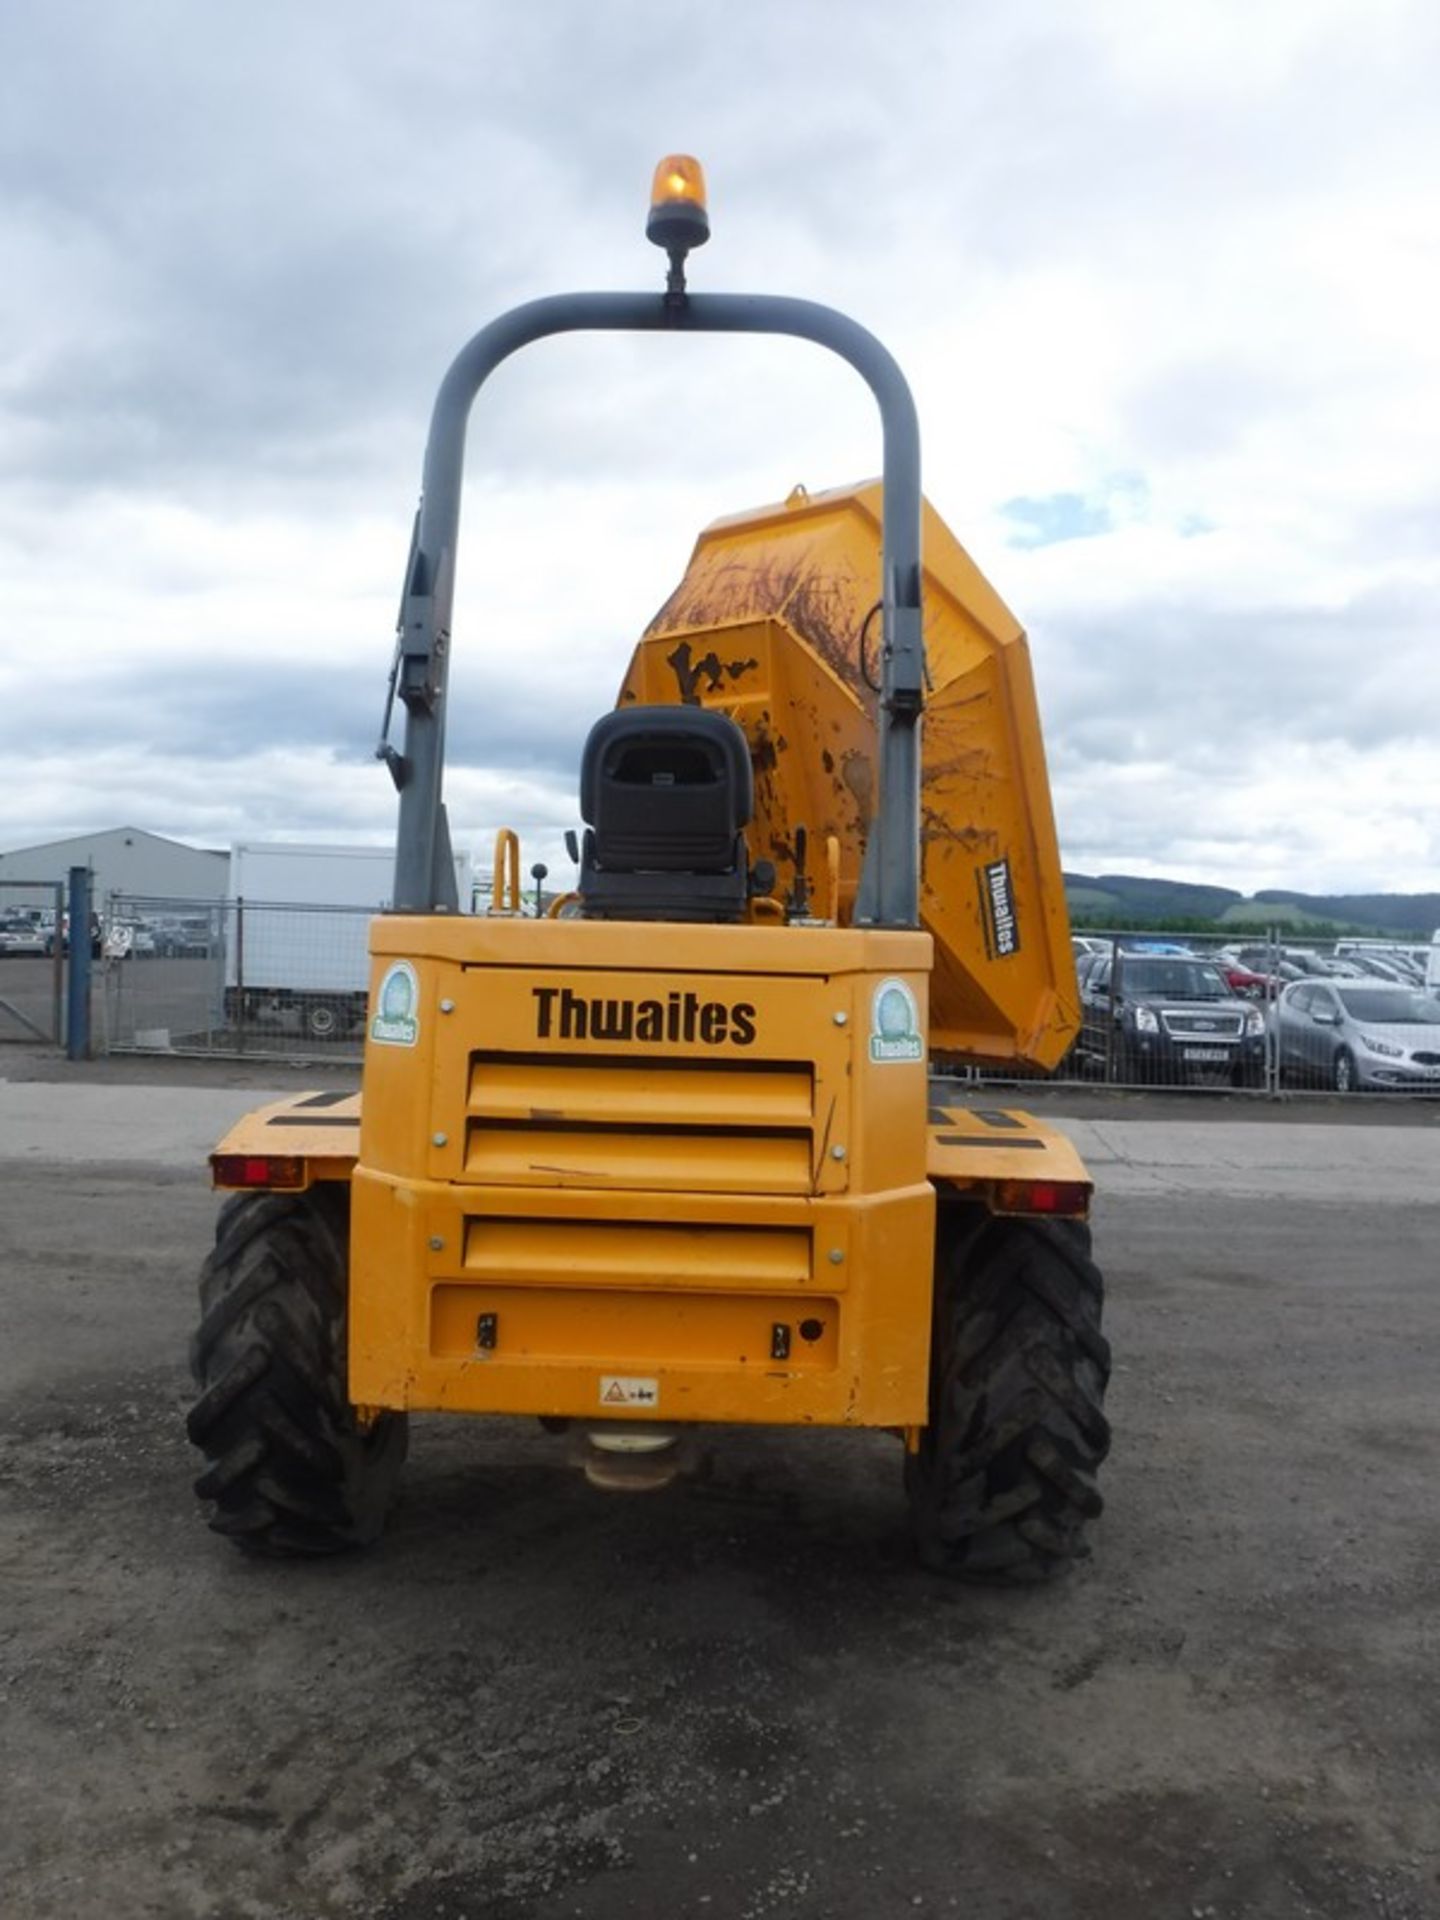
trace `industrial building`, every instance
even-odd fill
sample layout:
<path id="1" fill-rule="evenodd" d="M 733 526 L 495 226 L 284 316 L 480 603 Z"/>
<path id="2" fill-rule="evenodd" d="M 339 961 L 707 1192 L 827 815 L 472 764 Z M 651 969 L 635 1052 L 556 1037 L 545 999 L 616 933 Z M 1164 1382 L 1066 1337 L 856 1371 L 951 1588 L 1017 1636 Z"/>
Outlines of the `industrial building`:
<path id="1" fill-rule="evenodd" d="M 90 867 L 92 875 L 92 896 L 98 906 L 112 893 L 191 900 L 223 899 L 227 891 L 229 852 L 198 848 L 135 827 L 120 827 L 0 852 L 0 882 L 35 882 L 41 889 L 65 882 L 72 866 Z M 53 895 L 39 890 L 33 897 L 9 883 L 3 889 L 4 906 L 49 905 Z"/>

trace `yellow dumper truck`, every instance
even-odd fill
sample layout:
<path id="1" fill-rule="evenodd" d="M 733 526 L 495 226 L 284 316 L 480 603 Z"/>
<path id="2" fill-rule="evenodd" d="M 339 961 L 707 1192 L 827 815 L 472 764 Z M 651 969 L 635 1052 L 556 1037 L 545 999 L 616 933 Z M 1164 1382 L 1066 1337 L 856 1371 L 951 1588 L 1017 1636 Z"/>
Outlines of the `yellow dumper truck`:
<path id="1" fill-rule="evenodd" d="M 980 1580 L 1043 1579 L 1080 1554 L 1110 1436 L 1102 1407 L 1110 1362 L 1087 1223 L 1092 1182 L 1067 1140 L 954 1077 L 966 1065 L 1053 1067 L 1079 1022 L 1060 867 L 1026 643 L 1017 623 L 921 495 L 914 402 L 889 352 L 849 318 L 805 300 L 690 293 L 686 255 L 709 235 L 700 168 L 677 156 L 657 170 L 648 231 L 670 258 L 663 291 L 544 298 L 506 313 L 461 350 L 437 396 L 404 590 L 390 696 L 404 708 L 403 745 L 380 745 L 400 796 L 393 912 L 373 921 L 362 1093 L 305 1093 L 242 1120 L 211 1156 L 215 1185 L 229 1191 L 202 1275 L 190 1436 L 208 1459 L 196 1487 L 215 1529 L 253 1553 L 324 1554 L 374 1539 L 397 1487 L 411 1410 L 533 1417 L 573 1438 L 598 1484 L 654 1484 L 670 1476 L 696 1435 L 736 1423 L 881 1428 L 898 1437 L 916 1548 L 927 1567 Z M 840 354 L 869 384 L 881 412 L 885 466 L 880 482 L 787 500 L 708 527 L 684 577 L 635 646 L 614 710 L 598 719 L 580 757 L 576 888 L 543 916 L 522 913 L 514 835 L 502 834 L 491 910 L 460 912 L 442 794 L 446 693 L 465 435 L 472 402 L 491 370 L 527 343 L 574 329 L 788 333 Z"/>

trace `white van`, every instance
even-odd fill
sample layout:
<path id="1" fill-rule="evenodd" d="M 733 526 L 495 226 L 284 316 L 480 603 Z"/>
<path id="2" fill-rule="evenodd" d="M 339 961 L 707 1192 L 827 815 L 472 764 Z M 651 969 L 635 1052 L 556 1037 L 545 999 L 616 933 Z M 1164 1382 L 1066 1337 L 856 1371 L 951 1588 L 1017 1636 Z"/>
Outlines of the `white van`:
<path id="1" fill-rule="evenodd" d="M 1426 962 L 1426 972 L 1425 976 L 1427 989 L 1440 994 L 1440 929 L 1436 929 L 1433 935 Z"/>

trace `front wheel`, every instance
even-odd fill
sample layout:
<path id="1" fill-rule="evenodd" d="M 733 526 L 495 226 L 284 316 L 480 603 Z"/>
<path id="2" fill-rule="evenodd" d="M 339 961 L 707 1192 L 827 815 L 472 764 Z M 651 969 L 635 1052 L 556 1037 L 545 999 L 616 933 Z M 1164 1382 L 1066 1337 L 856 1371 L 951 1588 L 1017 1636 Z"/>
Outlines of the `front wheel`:
<path id="1" fill-rule="evenodd" d="M 1332 1088 L 1336 1093 L 1347 1094 L 1356 1091 L 1358 1082 L 1354 1057 L 1348 1049 L 1342 1048 L 1336 1052 L 1332 1066 Z"/>
<path id="2" fill-rule="evenodd" d="M 220 1210 L 215 1248 L 201 1268 L 201 1321 L 191 1345 L 191 1365 L 200 1394 L 187 1419 L 188 1436 L 210 1462 L 194 1489 L 210 1509 L 209 1525 L 249 1552 L 275 1556 L 315 1556 L 366 1544 L 380 1533 L 407 1449 L 406 1416 L 385 1412 L 363 1427 L 347 1393 L 348 1188 L 323 1184 L 301 1193 L 260 1192 L 233 1196 Z"/>
<path id="3" fill-rule="evenodd" d="M 1089 1228 L 1079 1223 L 983 1218 L 941 1204 L 937 1222 L 936 1287 L 929 1418 L 918 1454 L 907 1457 L 906 1476 L 914 1537 L 921 1562 L 940 1573 L 974 1580 L 1012 1583 L 1041 1581 L 1061 1572 L 1085 1553 L 1084 1526 L 1103 1510 L 1095 1476 L 1111 1445 L 1103 1404 L 1110 1368 L 1110 1350 L 1100 1331 L 1104 1282 L 1090 1255 Z"/>

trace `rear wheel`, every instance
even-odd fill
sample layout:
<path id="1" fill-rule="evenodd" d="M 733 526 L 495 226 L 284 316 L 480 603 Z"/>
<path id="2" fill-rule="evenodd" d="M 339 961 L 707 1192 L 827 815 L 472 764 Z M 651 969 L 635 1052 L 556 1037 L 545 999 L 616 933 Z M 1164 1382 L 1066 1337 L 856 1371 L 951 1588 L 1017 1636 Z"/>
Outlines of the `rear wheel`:
<path id="1" fill-rule="evenodd" d="M 349 1010 L 341 1003 L 332 999 L 313 999 L 304 1003 L 302 1014 L 305 1031 L 311 1040 L 328 1041 L 344 1037 L 350 1026 Z"/>
<path id="2" fill-rule="evenodd" d="M 201 1392 L 186 1421 L 189 1437 L 210 1462 L 194 1488 L 210 1509 L 209 1525 L 252 1553 L 286 1556 L 324 1555 L 370 1542 L 381 1531 L 407 1447 L 406 1417 L 385 1412 L 363 1429 L 347 1396 L 348 1189 L 326 1184 L 304 1192 L 235 1195 L 220 1211 L 215 1249 L 203 1266 L 200 1283 L 201 1323 L 191 1345 L 192 1372 Z"/>
<path id="3" fill-rule="evenodd" d="M 982 1581 L 1033 1582 L 1054 1576 L 1084 1554 L 1083 1526 L 1103 1509 L 1095 1475 L 1111 1444 L 1103 1403 L 1110 1367 L 1110 1350 L 1100 1331 L 1104 1282 L 1090 1255 L 1089 1228 L 1077 1223 L 983 1218 L 942 1204 L 937 1221 L 936 1295 L 929 1419 L 918 1454 L 907 1457 L 907 1488 L 917 1549 L 923 1564 L 945 1574 Z"/>
<path id="4" fill-rule="evenodd" d="M 1332 1088 L 1337 1093 L 1350 1093 L 1356 1091 L 1357 1081 L 1354 1057 L 1348 1049 L 1342 1048 L 1336 1053 L 1332 1066 Z"/>

